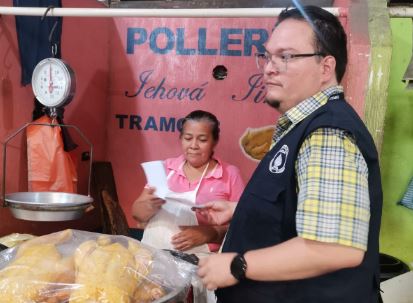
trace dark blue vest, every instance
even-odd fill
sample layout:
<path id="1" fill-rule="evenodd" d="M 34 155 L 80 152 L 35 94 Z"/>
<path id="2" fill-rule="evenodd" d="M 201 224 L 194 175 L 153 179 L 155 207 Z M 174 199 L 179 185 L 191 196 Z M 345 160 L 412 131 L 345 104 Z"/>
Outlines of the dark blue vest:
<path id="1" fill-rule="evenodd" d="M 368 247 L 362 264 L 358 267 L 339 270 L 328 274 L 313 278 L 282 282 L 260 282 L 247 279 L 234 286 L 217 290 L 218 302 L 229 303 L 262 303 L 266 302 L 307 303 L 365 303 L 378 302 L 379 274 L 379 237 L 382 203 L 381 179 L 377 152 L 373 141 L 364 124 L 355 111 L 341 98 L 337 95 L 329 100 L 326 105 L 322 106 L 301 122 L 277 143 L 260 162 L 244 191 L 236 208 L 222 251 L 244 253 L 251 250 L 272 246 L 297 236 L 295 218 L 297 203 L 295 163 L 299 149 L 306 137 L 317 129 L 325 127 L 343 129 L 352 134 L 368 166 L 369 178 L 370 209 L 371 213 L 369 228 Z"/>

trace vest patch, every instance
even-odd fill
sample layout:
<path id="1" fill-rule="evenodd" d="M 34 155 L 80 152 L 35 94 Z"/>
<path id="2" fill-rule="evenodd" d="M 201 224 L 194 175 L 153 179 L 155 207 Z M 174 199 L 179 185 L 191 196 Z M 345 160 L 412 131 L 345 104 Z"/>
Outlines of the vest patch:
<path id="1" fill-rule="evenodd" d="M 269 170 L 271 173 L 275 173 L 279 174 L 284 172 L 289 149 L 287 145 L 283 145 L 280 149 L 274 156 L 269 165 Z"/>

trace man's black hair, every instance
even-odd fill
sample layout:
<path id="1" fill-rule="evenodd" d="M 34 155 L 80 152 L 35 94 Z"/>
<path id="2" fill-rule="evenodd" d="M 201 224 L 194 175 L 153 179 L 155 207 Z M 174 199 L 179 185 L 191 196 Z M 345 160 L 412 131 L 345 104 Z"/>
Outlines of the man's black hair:
<path id="1" fill-rule="evenodd" d="M 307 21 L 313 29 L 315 40 L 315 51 L 326 55 L 330 55 L 334 57 L 336 61 L 336 67 L 335 71 L 337 80 L 340 83 L 345 73 L 347 62 L 347 36 L 338 18 L 329 12 L 317 6 L 302 6 L 304 7 L 283 10 L 280 15 L 275 26 L 276 27 L 282 22 L 287 19 L 291 19 Z"/>

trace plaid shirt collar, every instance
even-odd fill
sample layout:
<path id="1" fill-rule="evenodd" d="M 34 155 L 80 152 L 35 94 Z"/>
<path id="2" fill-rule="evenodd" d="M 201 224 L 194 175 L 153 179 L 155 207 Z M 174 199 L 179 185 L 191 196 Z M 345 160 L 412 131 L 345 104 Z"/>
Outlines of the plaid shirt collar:
<path id="1" fill-rule="evenodd" d="M 326 104 L 329 98 L 334 94 L 343 93 L 343 86 L 336 85 L 319 92 L 312 96 L 304 100 L 294 107 L 289 110 L 279 117 L 274 133 L 273 138 L 273 145 L 277 142 L 290 130 L 297 124 L 303 120 L 312 113 L 320 107 Z"/>

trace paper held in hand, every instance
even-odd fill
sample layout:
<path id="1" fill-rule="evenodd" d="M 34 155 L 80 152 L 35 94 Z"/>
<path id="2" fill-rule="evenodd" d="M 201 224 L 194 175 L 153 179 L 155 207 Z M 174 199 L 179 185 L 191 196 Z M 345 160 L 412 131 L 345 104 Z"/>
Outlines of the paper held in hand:
<path id="1" fill-rule="evenodd" d="M 186 205 L 193 206 L 192 202 L 187 200 L 174 197 L 168 187 L 167 182 L 167 178 L 163 161 L 157 160 L 159 161 L 153 161 L 141 163 L 143 169 L 147 180 L 147 184 L 152 187 L 155 187 L 156 189 L 154 194 L 158 197 L 167 201 L 168 202 L 174 202 L 181 203 Z"/>

